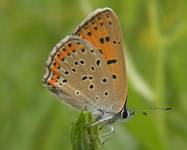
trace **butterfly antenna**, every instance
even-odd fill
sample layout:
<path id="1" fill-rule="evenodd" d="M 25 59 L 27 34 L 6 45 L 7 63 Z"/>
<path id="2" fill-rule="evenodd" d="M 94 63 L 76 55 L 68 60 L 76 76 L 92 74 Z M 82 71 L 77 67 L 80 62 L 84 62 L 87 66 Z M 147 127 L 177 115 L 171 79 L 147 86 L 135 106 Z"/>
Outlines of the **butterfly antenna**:
<path id="1" fill-rule="evenodd" d="M 171 107 L 145 107 L 142 109 L 147 110 L 171 110 L 173 108 Z"/>
<path id="2" fill-rule="evenodd" d="M 172 110 L 172 107 L 144 107 L 142 108 L 128 108 L 132 111 L 137 112 L 142 112 L 143 115 L 147 115 L 147 111 L 156 110 Z"/>

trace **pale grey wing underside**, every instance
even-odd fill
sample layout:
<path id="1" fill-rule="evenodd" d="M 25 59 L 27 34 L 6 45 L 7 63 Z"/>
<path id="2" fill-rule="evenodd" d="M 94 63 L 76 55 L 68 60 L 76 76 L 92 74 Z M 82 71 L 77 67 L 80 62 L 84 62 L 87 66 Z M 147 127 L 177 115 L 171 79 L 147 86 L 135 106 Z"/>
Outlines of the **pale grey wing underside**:
<path id="1" fill-rule="evenodd" d="M 107 103 L 107 99 L 114 99 L 112 76 L 108 68 L 106 63 L 103 59 L 102 53 L 97 49 L 90 43 L 88 41 L 84 40 L 77 36 L 68 36 L 57 44 L 52 51 L 49 56 L 46 65 L 46 74 L 44 75 L 43 82 L 55 93 L 62 99 L 71 105 L 77 108 L 82 108 L 86 106 L 89 110 L 94 111 L 98 109 L 106 109 L 112 105 L 111 103 Z"/>

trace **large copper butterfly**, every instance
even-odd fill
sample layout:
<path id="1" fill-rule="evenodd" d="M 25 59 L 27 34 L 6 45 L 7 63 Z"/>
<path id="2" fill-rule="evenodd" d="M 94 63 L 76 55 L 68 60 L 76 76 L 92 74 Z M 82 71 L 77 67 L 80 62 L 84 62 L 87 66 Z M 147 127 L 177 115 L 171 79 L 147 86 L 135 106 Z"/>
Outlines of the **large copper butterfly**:
<path id="1" fill-rule="evenodd" d="M 45 67 L 46 72 L 43 78 L 43 83 L 62 100 L 74 107 L 80 109 L 85 107 L 92 112 L 96 119 L 96 124 L 101 122 L 112 123 L 119 118 L 127 119 L 131 117 L 134 112 L 126 109 L 127 95 L 127 78 L 123 42 L 122 35 L 118 18 L 112 9 L 108 8 L 98 9 L 91 13 L 78 27 L 73 33 L 60 41 L 52 50 L 48 57 Z"/>

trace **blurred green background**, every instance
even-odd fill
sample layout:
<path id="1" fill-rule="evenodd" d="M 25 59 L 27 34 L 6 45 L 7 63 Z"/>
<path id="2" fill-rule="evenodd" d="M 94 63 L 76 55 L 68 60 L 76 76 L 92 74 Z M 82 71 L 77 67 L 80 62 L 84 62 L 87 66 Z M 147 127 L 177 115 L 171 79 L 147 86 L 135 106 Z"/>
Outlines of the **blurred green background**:
<path id="1" fill-rule="evenodd" d="M 119 17 L 125 42 L 129 84 L 128 106 L 134 107 L 155 106 L 173 106 L 173 111 L 155 111 L 145 116 L 138 114 L 131 120 L 127 122 L 116 123 L 116 133 L 103 147 L 104 150 L 124 149 L 133 150 L 185 150 L 187 147 L 187 44 L 187 1 L 184 0 L 119 0 L 49 0 L 1 0 L 0 3 L 0 106 L 0 150 L 71 150 L 70 136 L 71 124 L 77 119 L 79 112 L 57 101 L 57 97 L 49 92 L 42 86 L 41 81 L 44 71 L 44 64 L 51 49 L 59 40 L 72 32 L 75 28 L 89 13 L 97 8 L 110 7 L 116 12 Z"/>

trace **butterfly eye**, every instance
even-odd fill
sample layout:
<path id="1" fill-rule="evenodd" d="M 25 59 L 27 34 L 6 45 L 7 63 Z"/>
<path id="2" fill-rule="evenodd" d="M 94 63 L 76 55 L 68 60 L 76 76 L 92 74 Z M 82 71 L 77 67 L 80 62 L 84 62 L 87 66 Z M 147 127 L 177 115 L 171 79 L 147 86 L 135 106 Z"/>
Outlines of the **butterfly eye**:
<path id="1" fill-rule="evenodd" d="M 128 116 L 128 113 L 126 109 L 123 109 L 121 113 L 121 115 L 125 120 Z"/>

